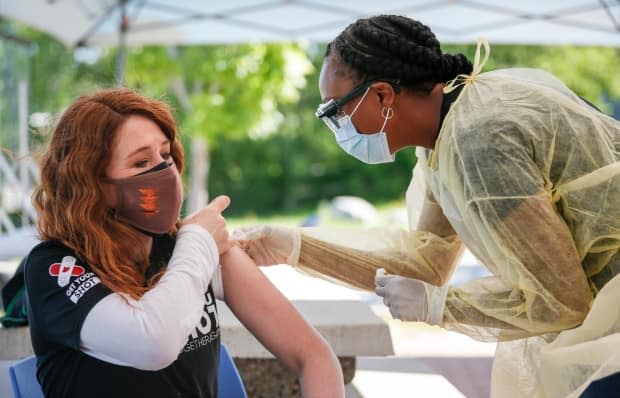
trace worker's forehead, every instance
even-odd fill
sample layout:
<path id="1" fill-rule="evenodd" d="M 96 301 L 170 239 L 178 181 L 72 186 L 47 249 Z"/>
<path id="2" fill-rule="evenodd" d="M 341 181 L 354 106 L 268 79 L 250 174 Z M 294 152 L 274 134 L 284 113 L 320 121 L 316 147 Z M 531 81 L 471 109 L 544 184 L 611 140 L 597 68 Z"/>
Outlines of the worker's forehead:
<path id="1" fill-rule="evenodd" d="M 323 103 L 333 98 L 339 98 L 351 90 L 354 86 L 349 74 L 348 74 L 339 62 L 334 61 L 332 57 L 327 57 L 323 63 L 319 78 L 319 89 Z"/>

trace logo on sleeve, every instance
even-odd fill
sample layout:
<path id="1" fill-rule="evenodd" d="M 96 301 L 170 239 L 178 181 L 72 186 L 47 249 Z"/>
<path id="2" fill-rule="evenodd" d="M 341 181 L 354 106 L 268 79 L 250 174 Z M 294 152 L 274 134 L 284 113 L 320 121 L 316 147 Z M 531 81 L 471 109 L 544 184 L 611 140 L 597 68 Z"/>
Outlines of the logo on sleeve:
<path id="1" fill-rule="evenodd" d="M 101 282 L 99 278 L 92 272 L 86 272 L 84 267 L 76 264 L 76 258 L 72 256 L 64 256 L 60 263 L 54 263 L 49 266 L 49 275 L 57 277 L 58 286 L 67 288 L 65 293 L 69 300 L 76 304 L 85 294 L 89 290 Z M 76 278 L 71 282 L 72 277 Z"/>
<path id="2" fill-rule="evenodd" d="M 60 287 L 64 287 L 68 285 L 71 277 L 73 276 L 76 277 L 82 275 L 85 271 L 84 267 L 75 264 L 76 260 L 73 256 L 65 256 L 60 263 L 54 263 L 50 265 L 49 270 L 49 275 L 58 277 L 58 284 Z"/>

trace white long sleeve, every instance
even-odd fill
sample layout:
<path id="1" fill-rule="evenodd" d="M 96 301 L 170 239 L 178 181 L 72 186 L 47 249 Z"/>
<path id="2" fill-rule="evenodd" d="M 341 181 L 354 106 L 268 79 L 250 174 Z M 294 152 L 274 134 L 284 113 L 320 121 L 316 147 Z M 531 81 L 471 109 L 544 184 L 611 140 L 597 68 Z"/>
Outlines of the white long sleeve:
<path id="1" fill-rule="evenodd" d="M 174 361 L 193 330 L 200 320 L 205 302 L 205 293 L 214 274 L 219 265 L 219 255 L 215 241 L 205 229 L 195 224 L 185 225 L 179 230 L 174 251 L 166 271 L 157 284 L 137 301 L 115 293 L 109 295 L 97 303 L 91 310 L 83 323 L 80 335 L 81 341 L 81 350 L 91 356 L 110 363 L 146 370 L 158 370 L 166 367 Z"/>
<path id="2" fill-rule="evenodd" d="M 219 264 L 214 273 L 211 281 L 211 285 L 215 298 L 219 300 L 224 300 L 224 289 L 221 271 L 221 264 Z"/>

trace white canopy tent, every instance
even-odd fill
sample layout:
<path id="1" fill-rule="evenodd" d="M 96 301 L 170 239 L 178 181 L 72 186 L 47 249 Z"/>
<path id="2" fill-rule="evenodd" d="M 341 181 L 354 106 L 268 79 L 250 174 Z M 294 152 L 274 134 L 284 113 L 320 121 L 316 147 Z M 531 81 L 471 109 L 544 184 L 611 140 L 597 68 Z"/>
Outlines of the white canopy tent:
<path id="1" fill-rule="evenodd" d="M 219 2 L 190 0 L 0 0 L 0 16 L 19 21 L 49 33 L 70 47 L 91 46 L 118 46 L 117 79 L 122 84 L 125 47 L 146 45 L 217 44 L 260 41 L 295 41 L 302 40 L 326 42 L 331 40 L 351 22 L 362 16 L 386 13 L 406 15 L 429 25 L 442 43 L 474 43 L 479 36 L 484 36 L 492 44 L 563 44 L 620 46 L 620 0 L 474 0 L 388 0 L 380 2 L 375 0 L 341 0 L 336 3 L 331 0 L 232 0 Z"/>
<path id="2" fill-rule="evenodd" d="M 53 35 L 68 46 L 92 45 L 113 46 L 119 44 L 119 31 L 123 32 L 128 45 L 160 44 L 165 45 L 299 40 L 330 41 L 348 24 L 360 16 L 387 13 L 407 15 L 430 26 L 441 42 L 458 43 L 472 43 L 479 36 L 484 36 L 492 43 L 568 44 L 614 46 L 620 45 L 620 0 L 614 0 L 399 0 L 341 0 L 337 2 L 330 0 L 232 0 L 219 2 L 191 0 L 27 0 L 13 1 L 1 0 L 0 15 L 34 26 Z"/>

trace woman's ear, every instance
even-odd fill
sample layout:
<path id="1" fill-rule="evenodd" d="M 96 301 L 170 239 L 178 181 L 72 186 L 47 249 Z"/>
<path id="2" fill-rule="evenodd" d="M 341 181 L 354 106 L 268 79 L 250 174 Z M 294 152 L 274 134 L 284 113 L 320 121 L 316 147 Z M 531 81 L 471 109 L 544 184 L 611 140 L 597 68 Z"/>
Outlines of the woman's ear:
<path id="1" fill-rule="evenodd" d="M 379 81 L 371 85 L 376 92 L 376 94 L 381 105 L 385 107 L 390 107 L 393 103 L 395 99 L 396 93 L 392 84 L 385 82 Z"/>
<path id="2" fill-rule="evenodd" d="M 438 92 L 442 94 L 443 97 L 443 88 L 445 87 L 445 83 L 439 82 L 437 83 L 435 83 L 431 90 L 431 95 L 438 93 Z"/>

